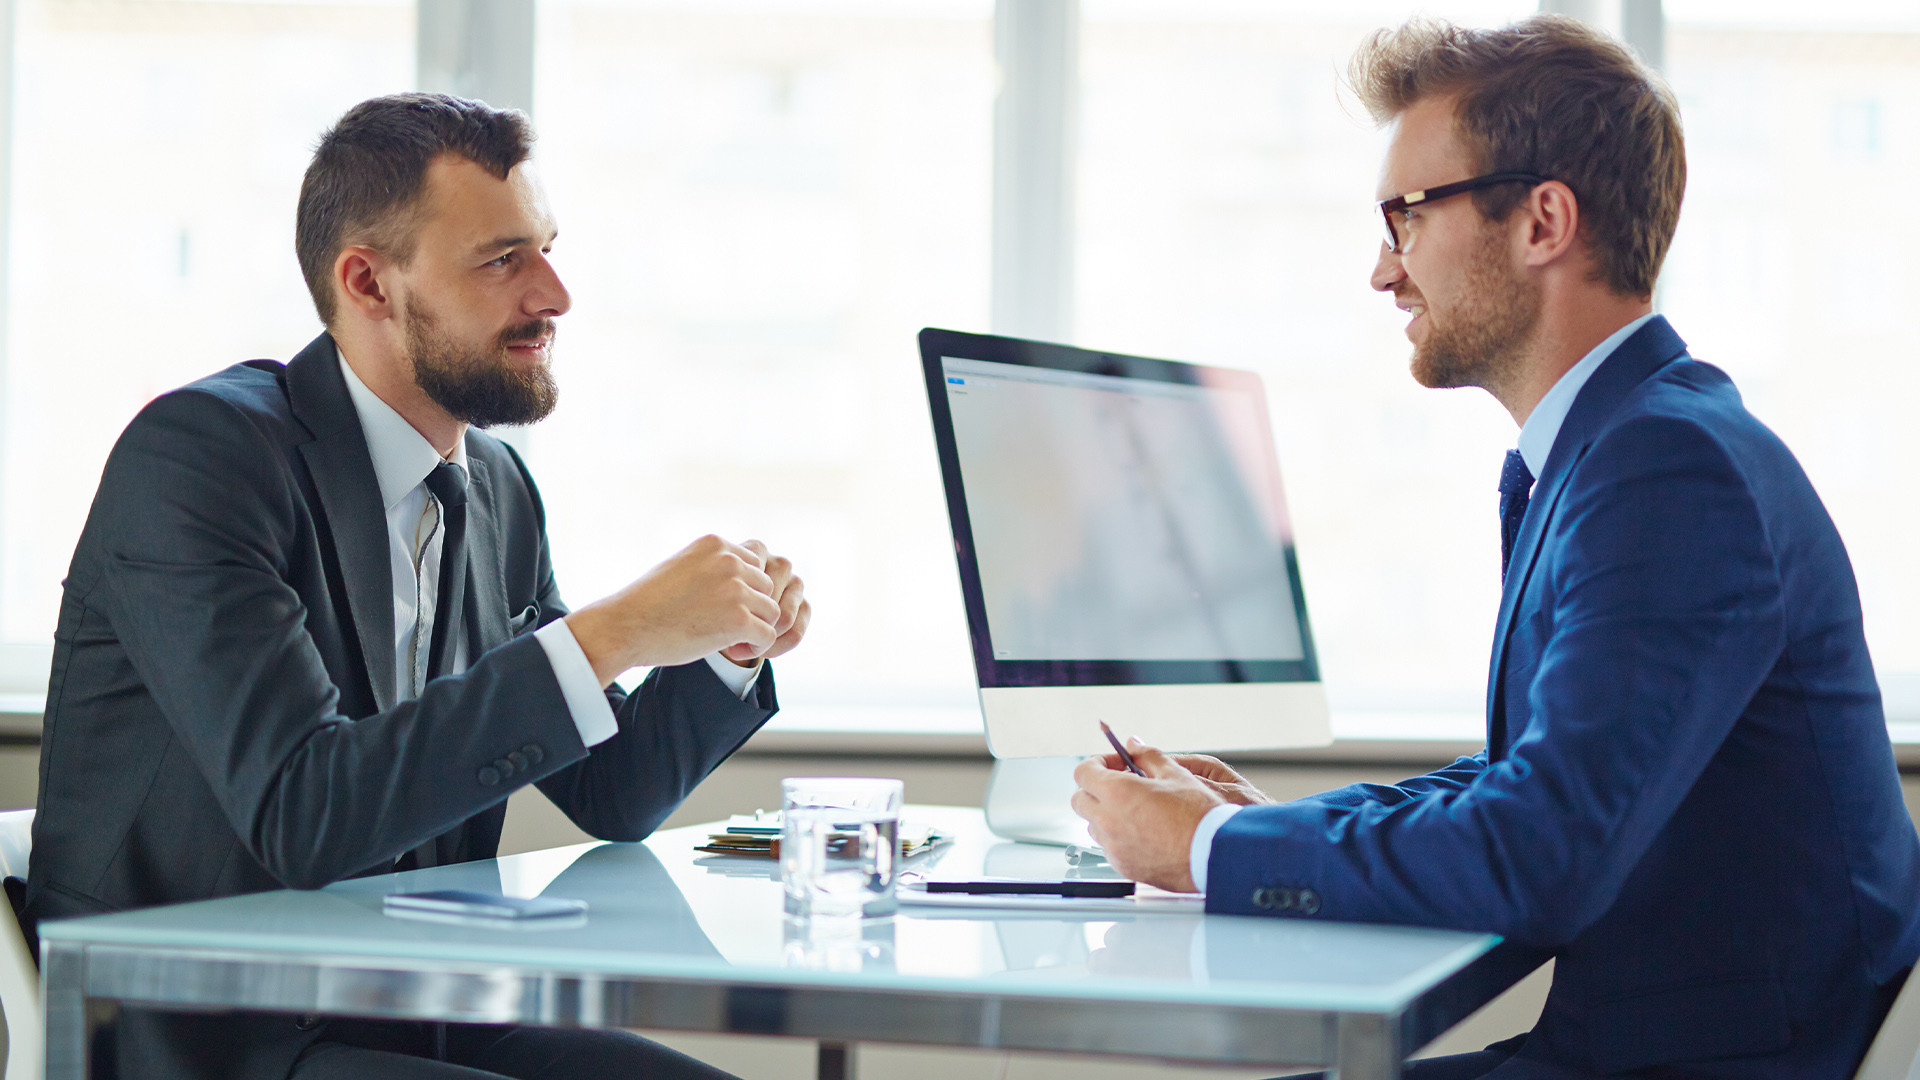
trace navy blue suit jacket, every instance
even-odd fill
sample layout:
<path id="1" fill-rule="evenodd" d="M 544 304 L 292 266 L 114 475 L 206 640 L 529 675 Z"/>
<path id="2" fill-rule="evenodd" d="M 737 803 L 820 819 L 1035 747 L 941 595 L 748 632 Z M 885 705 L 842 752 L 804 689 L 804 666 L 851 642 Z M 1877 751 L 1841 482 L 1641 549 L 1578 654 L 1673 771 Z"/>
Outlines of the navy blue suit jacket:
<path id="1" fill-rule="evenodd" d="M 1790 451 L 1746 410 L 1727 375 L 1692 358 L 1665 319 L 1655 318 L 1621 345 L 1579 393 L 1534 489 L 1506 578 L 1491 662 L 1486 749 L 1443 770 L 1393 786 L 1365 785 L 1234 815 L 1214 838 L 1209 865 L 1208 910 L 1437 926 L 1498 933 L 1556 955 L 1554 985 L 1539 1024 L 1499 1076 L 1850 1077 L 1885 1010 L 1894 982 L 1920 953 L 1920 840 L 1904 808 L 1849 561 L 1832 522 Z"/>

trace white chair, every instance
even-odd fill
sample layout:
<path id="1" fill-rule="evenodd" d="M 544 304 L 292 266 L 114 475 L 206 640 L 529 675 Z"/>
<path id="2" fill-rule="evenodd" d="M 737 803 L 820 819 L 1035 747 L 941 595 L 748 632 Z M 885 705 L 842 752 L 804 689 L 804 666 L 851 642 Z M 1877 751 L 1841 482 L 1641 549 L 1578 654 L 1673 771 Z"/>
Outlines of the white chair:
<path id="1" fill-rule="evenodd" d="M 1920 1080 L 1920 967 L 1916 967 L 1889 1011 L 1854 1080 Z M 13 1080 L 10 1071 L 7 1080 Z"/>
<path id="2" fill-rule="evenodd" d="M 43 1063 L 43 1027 L 38 966 L 29 952 L 10 903 L 0 915 L 0 1008 L 4 1013 L 6 1027 L 5 1080 L 40 1080 Z M 0 812 L 0 878 L 15 877 L 26 880 L 34 809 Z"/>

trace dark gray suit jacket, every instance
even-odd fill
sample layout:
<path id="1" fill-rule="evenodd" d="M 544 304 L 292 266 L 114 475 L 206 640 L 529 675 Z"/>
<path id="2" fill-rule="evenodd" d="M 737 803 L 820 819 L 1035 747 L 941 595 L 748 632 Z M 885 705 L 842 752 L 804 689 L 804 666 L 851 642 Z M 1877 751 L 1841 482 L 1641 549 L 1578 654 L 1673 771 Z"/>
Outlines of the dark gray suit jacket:
<path id="1" fill-rule="evenodd" d="M 470 465 L 464 617 L 471 668 L 430 683 L 417 701 L 396 701 L 390 556 L 382 502 L 366 441 L 326 335 L 286 364 L 251 360 L 154 400 L 131 422 L 111 454 L 64 586 L 45 717 L 38 815 L 22 920 L 31 938 L 38 920 L 287 887 L 308 888 L 390 868 L 398 855 L 433 840 L 440 863 L 495 855 L 509 793 L 532 781 L 588 833 L 609 840 L 641 840 L 776 709 L 770 671 L 763 673 L 748 701 L 737 700 L 704 662 L 655 671 L 632 696 L 610 688 L 620 733 L 589 751 L 582 743 L 534 629 L 567 613 L 552 574 L 539 494 L 522 461 L 509 446 L 475 430 L 466 436 Z M 140 1076 L 282 1076 L 313 1034 L 286 1017 L 191 1018 L 144 1014 L 123 1024 L 119 1057 Z"/>

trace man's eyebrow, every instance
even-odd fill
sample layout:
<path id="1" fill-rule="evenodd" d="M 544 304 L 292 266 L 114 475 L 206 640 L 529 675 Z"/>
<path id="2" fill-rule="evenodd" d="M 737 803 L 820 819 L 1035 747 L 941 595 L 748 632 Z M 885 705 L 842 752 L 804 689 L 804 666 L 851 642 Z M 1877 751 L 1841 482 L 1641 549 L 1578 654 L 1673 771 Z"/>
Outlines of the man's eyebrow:
<path id="1" fill-rule="evenodd" d="M 557 237 L 558 233 L 556 228 L 544 242 L 533 236 L 513 236 L 501 237 L 476 245 L 473 250 L 478 253 L 508 249 L 537 244 L 543 247 Z"/>

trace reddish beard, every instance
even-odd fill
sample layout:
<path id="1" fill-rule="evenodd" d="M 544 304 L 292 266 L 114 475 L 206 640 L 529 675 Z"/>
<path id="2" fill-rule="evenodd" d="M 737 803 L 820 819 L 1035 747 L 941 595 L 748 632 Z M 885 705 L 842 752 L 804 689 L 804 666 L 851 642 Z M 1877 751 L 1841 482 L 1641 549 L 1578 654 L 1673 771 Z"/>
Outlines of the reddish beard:
<path id="1" fill-rule="evenodd" d="M 1513 269 L 1505 257 L 1506 241 L 1501 229 L 1488 228 L 1481 244 L 1469 256 L 1459 301 L 1445 309 L 1426 306 L 1427 336 L 1416 347 L 1410 364 L 1412 376 L 1422 385 L 1431 388 L 1479 387 L 1491 390 L 1508 382 L 1538 324 L 1543 304 L 1540 287 Z"/>

